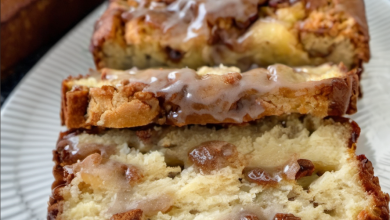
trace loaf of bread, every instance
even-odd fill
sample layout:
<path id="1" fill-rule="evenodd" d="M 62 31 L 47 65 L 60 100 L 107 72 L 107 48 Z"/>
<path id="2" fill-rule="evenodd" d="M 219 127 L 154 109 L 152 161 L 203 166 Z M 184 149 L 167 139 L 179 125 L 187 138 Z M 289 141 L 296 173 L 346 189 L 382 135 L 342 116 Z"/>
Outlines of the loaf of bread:
<path id="1" fill-rule="evenodd" d="M 382 192 L 377 178 L 373 174 L 373 167 L 364 155 L 355 156 L 355 146 L 360 130 L 357 124 L 344 118 L 320 118 L 292 114 L 288 116 L 270 116 L 254 122 L 234 125 L 170 127 L 162 126 L 133 129 L 115 129 L 73 130 L 61 134 L 54 155 L 55 162 L 53 192 L 50 202 L 48 219 L 74 220 L 91 219 L 131 220 L 180 219 L 231 219 L 238 220 L 279 219 L 291 220 L 308 219 L 389 219 L 389 195 Z"/>
<path id="2" fill-rule="evenodd" d="M 210 66 L 222 64 L 236 66 L 243 70 L 247 70 L 252 65 L 263 67 L 277 63 L 285 64 L 290 66 L 317 65 L 329 62 L 337 63 L 342 62 L 349 68 L 360 67 L 363 62 L 367 62 L 370 58 L 369 45 L 369 36 L 363 0 L 238 0 L 234 1 L 196 0 L 112 0 L 104 13 L 96 23 L 91 48 L 97 68 L 129 69 L 134 66 L 139 68 L 158 67 L 183 67 L 198 68 L 202 66 Z"/>
<path id="3" fill-rule="evenodd" d="M 66 33 L 68 29 L 74 25 L 94 8 L 103 2 L 103 0 L 83 0 L 81 1 L 69 0 L 1 0 L 1 40 L 0 44 L 1 52 L 1 79 L 3 80 L 5 75 L 9 75 L 13 71 L 5 71 L 39 48 L 53 44 L 57 40 Z"/>
<path id="4" fill-rule="evenodd" d="M 329 116 L 340 116 L 346 113 L 350 114 L 356 112 L 356 101 L 358 94 L 358 77 L 355 70 L 347 72 L 343 65 L 338 66 L 326 64 L 316 67 L 293 68 L 278 64 L 264 69 L 260 68 L 241 73 L 238 68 L 221 66 L 216 68 L 204 67 L 197 71 L 186 68 L 182 69 L 151 69 L 140 71 L 135 69 L 124 71 L 105 69 L 101 72 L 91 73 L 90 77 L 70 78 L 63 81 L 62 98 L 62 121 L 69 128 L 78 128 L 96 126 L 115 128 L 135 127 L 150 124 L 166 124 L 180 126 L 191 124 L 239 123 L 246 122 L 266 116 L 294 113 L 309 114 L 321 117 Z"/>

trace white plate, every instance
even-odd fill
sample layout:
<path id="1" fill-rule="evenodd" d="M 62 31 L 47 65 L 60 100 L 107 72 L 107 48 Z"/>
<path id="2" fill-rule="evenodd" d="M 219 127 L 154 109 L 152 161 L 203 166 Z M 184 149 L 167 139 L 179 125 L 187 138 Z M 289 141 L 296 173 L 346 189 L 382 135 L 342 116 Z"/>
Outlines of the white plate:
<path id="1" fill-rule="evenodd" d="M 46 210 L 53 180 L 52 173 L 52 153 L 60 130 L 65 130 L 60 125 L 59 113 L 60 105 L 60 85 L 62 80 L 70 74 L 75 75 L 87 73 L 88 68 L 94 67 L 88 47 L 94 23 L 105 8 L 104 4 L 84 20 L 58 43 L 26 76 L 7 100 L 1 111 L 1 219 L 46 219 Z M 374 163 L 375 173 L 379 178 L 383 190 L 390 193 L 390 67 L 390 0 L 367 0 L 367 8 L 371 39 L 372 60 L 365 67 L 365 73 L 362 81 L 364 93 L 364 98 L 359 100 L 358 107 L 359 112 L 352 117 L 361 127 L 362 131 L 357 150 L 359 154 L 364 153 Z"/>

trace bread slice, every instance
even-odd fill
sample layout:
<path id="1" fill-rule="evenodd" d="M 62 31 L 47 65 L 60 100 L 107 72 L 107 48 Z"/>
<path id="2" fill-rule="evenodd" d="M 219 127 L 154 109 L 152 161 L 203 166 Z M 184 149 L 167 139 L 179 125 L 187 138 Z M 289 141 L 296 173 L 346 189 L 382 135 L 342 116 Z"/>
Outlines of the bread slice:
<path id="1" fill-rule="evenodd" d="M 53 195 L 50 201 L 48 219 L 74 220 L 89 219 L 133 220 L 148 219 L 340 219 L 389 219 L 389 195 L 382 192 L 377 178 L 373 174 L 373 167 L 364 155 L 355 156 L 356 143 L 360 130 L 357 124 L 344 118 L 332 118 L 322 119 L 294 114 L 289 116 L 267 117 L 257 121 L 238 125 L 173 127 L 159 126 L 140 129 L 104 129 L 69 131 L 61 134 L 54 155 L 54 174 L 56 181 L 53 185 Z"/>
<path id="2" fill-rule="evenodd" d="M 271 66 L 266 69 L 254 69 L 240 74 L 239 68 L 222 66 L 217 68 L 203 67 L 197 71 L 189 69 L 157 69 L 120 71 L 108 69 L 102 71 L 102 80 L 99 72 L 93 73 L 91 77 L 69 78 L 63 81 L 62 96 L 62 122 L 69 128 L 78 128 L 96 126 L 115 128 L 135 127 L 150 124 L 166 124 L 180 126 L 191 124 L 232 123 L 239 123 L 251 121 L 265 116 L 295 113 L 310 114 L 321 117 L 330 116 L 339 116 L 356 112 L 356 102 L 358 94 L 358 78 L 355 70 L 347 72 L 343 65 L 336 66 L 327 64 L 317 67 L 291 68 L 280 64 Z"/>
<path id="3" fill-rule="evenodd" d="M 216 2 L 212 0 L 201 1 L 165 0 L 140 1 L 136 0 L 111 0 L 107 9 L 96 23 L 91 45 L 93 55 L 97 68 L 129 69 L 133 67 L 144 68 L 165 66 L 198 68 L 202 66 L 210 66 L 222 64 L 232 66 L 236 66 L 243 70 L 247 70 L 252 65 L 257 65 L 263 67 L 277 63 L 285 64 L 290 66 L 317 65 L 330 62 L 336 63 L 343 62 L 348 69 L 359 67 L 370 59 L 369 44 L 369 37 L 364 4 L 363 0 L 241 0 Z"/>

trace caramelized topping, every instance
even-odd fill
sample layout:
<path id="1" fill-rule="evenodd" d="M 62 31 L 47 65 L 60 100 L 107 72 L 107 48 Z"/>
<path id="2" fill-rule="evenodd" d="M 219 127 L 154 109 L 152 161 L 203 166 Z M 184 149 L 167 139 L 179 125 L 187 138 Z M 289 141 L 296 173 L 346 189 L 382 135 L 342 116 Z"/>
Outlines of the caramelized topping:
<path id="1" fill-rule="evenodd" d="M 211 141 L 203 143 L 197 147 L 189 153 L 189 158 L 192 163 L 194 163 L 195 167 L 201 171 L 199 172 L 206 174 L 210 174 L 214 170 L 218 170 L 225 167 L 233 164 L 236 162 L 238 155 L 236 148 L 234 145 L 227 142 L 221 141 Z"/>
<path id="2" fill-rule="evenodd" d="M 292 159 L 282 166 L 280 167 L 265 168 L 255 167 L 248 167 L 244 168 L 243 173 L 246 180 L 250 182 L 265 186 L 268 185 L 275 185 L 283 179 L 293 180 L 296 178 L 298 171 L 299 173 L 300 168 L 299 164 L 293 155 L 293 159 Z"/>
<path id="3" fill-rule="evenodd" d="M 143 212 L 141 209 L 133 209 L 135 210 L 130 210 L 126 212 L 116 214 L 111 217 L 110 220 L 142 220 L 142 216 Z"/>
<path id="4" fill-rule="evenodd" d="M 274 217 L 273 220 L 301 220 L 301 218 L 300 217 L 296 217 L 292 214 L 277 213 Z"/>
<path id="5" fill-rule="evenodd" d="M 242 75 L 239 73 L 228 73 L 224 75 L 223 74 L 223 79 L 226 84 L 232 84 L 232 85 L 239 82 L 242 78 Z"/>
<path id="6" fill-rule="evenodd" d="M 120 167 L 122 170 L 129 184 L 132 184 L 136 182 L 140 182 L 141 178 L 142 180 L 142 175 L 140 174 L 138 169 L 136 167 L 129 165 L 121 164 Z"/>
<path id="7" fill-rule="evenodd" d="M 241 215 L 240 220 L 259 220 L 258 216 L 257 216 L 253 214 L 247 214 L 242 216 Z"/>
<path id="8" fill-rule="evenodd" d="M 298 179 L 307 176 L 311 176 L 314 171 L 315 168 L 313 163 L 309 160 L 305 159 L 300 159 L 297 161 L 300 167 L 299 171 L 296 174 L 295 179 Z"/>

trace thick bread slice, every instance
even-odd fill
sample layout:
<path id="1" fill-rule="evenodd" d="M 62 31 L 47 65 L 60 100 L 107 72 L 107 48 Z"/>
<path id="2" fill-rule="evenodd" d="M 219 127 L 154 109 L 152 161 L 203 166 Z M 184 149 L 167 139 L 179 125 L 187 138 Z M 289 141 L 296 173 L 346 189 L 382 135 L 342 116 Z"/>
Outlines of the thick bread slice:
<path id="1" fill-rule="evenodd" d="M 336 63 L 343 62 L 348 69 L 359 67 L 370 59 L 369 44 L 369 37 L 364 4 L 363 0 L 233 0 L 226 1 L 204 0 L 163 0 L 136 0 L 111 0 L 107 10 L 96 23 L 91 45 L 92 51 L 97 68 L 129 69 L 133 67 L 144 68 L 165 66 L 198 68 L 202 66 L 210 66 L 222 64 L 236 66 L 245 71 L 253 64 L 263 67 L 277 63 L 285 64 L 290 66 L 317 65 L 330 62 Z"/>
<path id="2" fill-rule="evenodd" d="M 240 125 L 225 125 L 217 127 L 193 126 L 181 127 L 153 127 L 135 130 L 127 129 L 118 129 L 77 131 L 62 133 L 54 153 L 54 174 L 56 181 L 53 185 L 53 195 L 50 202 L 48 219 L 74 220 L 89 219 L 127 219 L 238 219 L 366 219 L 389 219 L 389 195 L 382 192 L 378 180 L 374 175 L 372 165 L 363 155 L 355 156 L 356 142 L 360 132 L 358 125 L 343 118 L 320 119 L 309 116 L 292 115 L 277 117 L 267 117 L 261 120 Z"/>
<path id="3" fill-rule="evenodd" d="M 69 78 L 63 81 L 62 96 L 62 122 L 69 128 L 78 128 L 96 126 L 115 128 L 136 127 L 154 123 L 181 126 L 192 124 L 231 123 L 241 123 L 261 118 L 265 116 L 295 113 L 310 114 L 321 117 L 329 116 L 339 116 L 356 112 L 356 102 L 358 94 L 358 78 L 355 70 L 347 72 L 342 65 L 337 66 L 325 64 L 318 67 L 291 68 L 283 65 L 276 65 L 270 66 L 266 69 L 254 69 L 241 74 L 239 69 L 234 67 L 220 67 L 214 68 L 204 67 L 196 71 L 189 69 L 152 69 L 141 71 L 134 70 L 120 71 L 106 69 L 102 70 L 103 80 L 93 76 L 82 78 Z"/>

